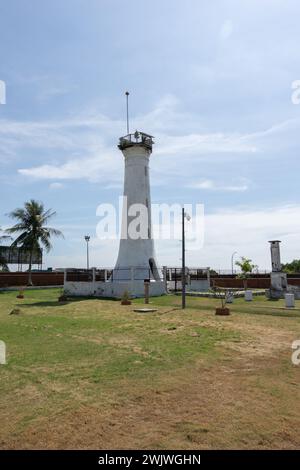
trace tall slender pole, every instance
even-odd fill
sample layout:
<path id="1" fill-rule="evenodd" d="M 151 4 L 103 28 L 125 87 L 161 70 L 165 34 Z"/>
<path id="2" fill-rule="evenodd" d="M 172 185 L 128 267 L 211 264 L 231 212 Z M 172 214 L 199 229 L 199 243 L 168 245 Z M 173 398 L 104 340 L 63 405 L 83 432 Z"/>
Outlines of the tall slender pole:
<path id="1" fill-rule="evenodd" d="M 231 264 L 232 276 L 234 273 L 234 267 L 233 263 L 234 255 L 238 253 L 237 252 L 233 252 L 235 253 L 232 253 L 231 260 Z"/>
<path id="2" fill-rule="evenodd" d="M 91 236 L 87 235 L 84 237 L 87 245 L 87 270 L 89 270 L 89 245 L 90 237 Z"/>
<path id="3" fill-rule="evenodd" d="M 129 116 L 128 101 L 129 93 L 127 90 L 125 94 L 126 96 L 126 108 L 127 124 L 127 134 L 129 134 Z"/>
<path id="4" fill-rule="evenodd" d="M 183 207 L 182 210 L 182 277 L 182 309 L 185 309 L 186 305 L 186 285 L 185 266 L 185 212 Z"/>
<path id="5" fill-rule="evenodd" d="M 87 240 L 87 270 L 89 270 L 89 243 Z"/>

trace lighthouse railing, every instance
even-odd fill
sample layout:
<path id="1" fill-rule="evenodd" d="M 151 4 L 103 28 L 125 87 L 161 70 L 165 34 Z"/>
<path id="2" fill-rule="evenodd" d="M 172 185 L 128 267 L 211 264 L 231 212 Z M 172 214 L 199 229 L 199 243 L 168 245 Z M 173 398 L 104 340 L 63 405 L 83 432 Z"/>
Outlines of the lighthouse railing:
<path id="1" fill-rule="evenodd" d="M 119 138 L 119 146 L 123 147 L 128 145 L 137 144 L 143 144 L 152 147 L 153 143 L 154 143 L 153 138 L 151 135 L 136 131 L 135 133 L 128 134 Z"/>

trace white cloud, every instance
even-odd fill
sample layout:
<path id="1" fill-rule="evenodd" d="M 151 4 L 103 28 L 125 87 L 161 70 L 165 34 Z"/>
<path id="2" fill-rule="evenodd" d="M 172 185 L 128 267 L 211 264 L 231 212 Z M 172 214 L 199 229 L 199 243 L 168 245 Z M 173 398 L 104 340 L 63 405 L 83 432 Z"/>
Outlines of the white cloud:
<path id="1" fill-rule="evenodd" d="M 47 102 L 50 99 L 57 96 L 61 96 L 72 92 L 76 90 L 76 86 L 68 86 L 60 85 L 50 84 L 41 89 L 37 96 L 38 100 L 43 103 Z"/>
<path id="2" fill-rule="evenodd" d="M 65 186 L 61 183 L 57 182 L 52 182 L 54 183 L 50 183 L 49 187 L 51 190 L 55 190 L 63 188 Z"/>
<path id="3" fill-rule="evenodd" d="M 300 205 L 289 205 L 285 206 L 272 206 L 264 208 L 224 208 L 212 213 L 205 214 L 204 227 L 204 245 L 197 250 L 187 242 L 187 266 L 210 266 L 216 269 L 231 269 L 231 256 L 234 251 L 238 251 L 238 256 L 247 256 L 262 269 L 270 269 L 270 251 L 268 241 L 274 239 L 282 240 L 281 248 L 282 262 L 286 262 L 299 257 L 300 221 Z M 47 264 L 62 267 L 70 264 L 70 258 L 74 267 L 85 266 L 85 252 L 82 248 L 83 226 L 88 230 L 92 237 L 91 250 L 91 265 L 99 267 L 112 267 L 116 260 L 119 244 L 119 240 L 99 240 L 93 237 L 93 225 L 69 224 L 59 225 L 66 237 L 64 241 L 58 241 L 64 244 L 64 253 L 69 244 L 72 255 L 57 256 L 47 255 Z M 180 266 L 181 248 L 180 240 L 156 240 L 155 243 L 158 261 L 161 265 Z M 77 245 L 72 244 L 78 239 Z M 77 254 L 82 251 L 82 255 Z"/>
<path id="4" fill-rule="evenodd" d="M 106 149 L 99 148 L 99 151 L 92 155 L 74 159 L 60 165 L 51 165 L 47 164 L 27 169 L 20 169 L 19 173 L 25 176 L 37 179 L 44 180 L 58 179 L 59 180 L 67 180 L 86 179 L 92 182 L 101 181 L 105 183 L 109 183 L 112 181 L 119 181 L 121 178 L 121 163 L 113 152 L 110 152 Z"/>
<path id="5" fill-rule="evenodd" d="M 238 192 L 243 191 L 241 192 L 248 190 L 248 184 L 244 183 L 243 184 L 231 185 L 227 185 L 219 184 L 210 179 L 206 179 L 189 185 L 190 188 L 195 189 L 200 189 L 218 191 L 230 191 L 234 192 L 236 191 Z"/>
<path id="6" fill-rule="evenodd" d="M 222 25 L 220 32 L 220 37 L 222 40 L 226 40 L 227 39 L 232 35 L 233 31 L 233 24 L 232 20 L 228 19 Z"/>
<path id="7" fill-rule="evenodd" d="M 86 179 L 90 181 L 104 181 L 107 185 L 121 182 L 122 167 L 116 146 L 112 139 L 117 135 L 121 135 L 123 125 L 121 121 L 110 119 L 102 115 L 88 114 L 74 119 L 69 119 L 58 121 L 21 123 L 4 121 L 0 135 L 1 143 L 1 134 L 10 135 L 17 147 L 25 146 L 30 147 L 62 149 L 62 156 L 54 162 L 49 162 L 27 168 L 19 168 L 19 173 L 25 176 L 40 179 Z M 234 133 L 209 133 L 205 132 L 179 134 L 183 129 L 182 123 L 196 118 L 178 112 L 178 102 L 173 96 L 167 96 L 157 104 L 151 113 L 132 119 L 132 128 L 146 129 L 149 133 L 155 132 L 157 145 L 154 150 L 157 157 L 172 157 L 172 159 L 158 160 L 158 167 L 165 171 L 167 165 L 169 170 L 178 171 L 178 163 L 183 164 L 182 157 L 184 153 L 186 162 L 190 159 L 207 159 L 210 154 L 227 154 L 230 159 L 232 155 L 242 153 L 247 154 L 256 152 L 256 146 L 250 142 L 245 140 L 245 136 Z M 192 126 L 202 128 L 195 120 Z"/>
<path id="8" fill-rule="evenodd" d="M 32 163 L 28 167 L 22 166 L 18 171 L 21 175 L 37 179 L 61 180 L 68 179 L 83 179 L 102 182 L 107 186 L 121 183 L 123 170 L 122 159 L 116 147 L 117 139 L 124 131 L 124 122 L 90 111 L 66 119 L 43 121 L 20 121 L 0 120 L 0 158 L 9 161 L 22 157 L 23 162 L 27 152 Z M 288 145 L 298 128 L 298 120 L 291 120 L 275 125 L 267 129 L 249 133 L 207 131 L 203 129 L 201 117 L 182 112 L 178 101 L 173 95 L 168 95 L 157 103 L 153 110 L 147 114 L 134 117 L 131 121 L 131 128 L 145 130 L 155 136 L 154 154 L 157 159 L 153 170 L 161 173 L 164 181 L 172 175 L 178 177 L 185 171 L 198 168 L 200 162 L 217 162 L 222 164 L 242 158 L 262 157 L 263 149 L 272 149 L 276 141 L 276 148 Z M 245 185 L 232 185 L 230 191 L 246 190 Z M 154 181 L 159 184 L 159 177 Z"/>
<path id="9" fill-rule="evenodd" d="M 230 255 L 233 251 L 237 251 L 241 257 L 244 255 L 249 257 L 262 268 L 268 268 L 270 265 L 270 258 L 268 241 L 274 239 L 282 240 L 282 260 L 286 261 L 293 258 L 298 257 L 299 249 L 300 225 L 300 205 L 286 206 L 272 207 L 261 209 L 251 209 L 247 208 L 233 209 L 225 209 L 216 213 L 206 215 L 205 220 L 205 241 L 202 253 L 199 258 L 204 257 L 207 263 L 213 264 L 217 267 L 226 267 L 226 259 L 229 266 Z"/>
<path id="10" fill-rule="evenodd" d="M 300 229 L 300 205 L 288 205 L 286 206 L 272 206 L 261 209 L 255 208 L 225 208 L 213 213 L 205 214 L 204 223 L 204 245 L 197 250 L 187 242 L 187 266 L 209 266 L 219 269 L 230 269 L 232 252 L 237 251 L 239 256 L 246 256 L 252 259 L 262 269 L 270 269 L 270 251 L 268 241 L 274 239 L 282 240 L 281 249 L 282 263 L 300 257 L 299 247 Z M 180 266 L 180 243 L 165 241 L 156 241 L 156 247 L 159 261 L 162 265 L 166 264 L 173 265 L 177 262 Z"/>
<path id="11" fill-rule="evenodd" d="M 253 153 L 257 151 L 255 145 L 245 142 L 242 135 L 235 134 L 213 133 L 208 134 L 193 134 L 180 136 L 161 136 L 161 144 L 156 152 L 159 155 L 172 155 L 184 154 L 192 155 L 190 154 L 204 155 L 214 153 Z"/>

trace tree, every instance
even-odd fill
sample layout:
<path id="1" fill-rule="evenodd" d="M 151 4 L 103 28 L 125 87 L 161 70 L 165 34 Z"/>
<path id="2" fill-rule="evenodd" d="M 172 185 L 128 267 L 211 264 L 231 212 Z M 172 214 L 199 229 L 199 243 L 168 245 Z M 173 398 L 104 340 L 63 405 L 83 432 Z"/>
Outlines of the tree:
<path id="1" fill-rule="evenodd" d="M 299 273 L 300 271 L 300 260 L 294 259 L 292 262 L 284 264 L 282 264 L 282 271 L 288 273 Z"/>
<path id="2" fill-rule="evenodd" d="M 51 236 L 64 236 L 59 230 L 44 225 L 57 213 L 51 210 L 53 209 L 44 210 L 44 204 L 32 199 L 30 201 L 25 203 L 23 208 L 17 208 L 8 215 L 12 218 L 18 220 L 17 224 L 7 230 L 7 233 L 12 234 L 21 233 L 14 241 L 11 246 L 16 246 L 29 251 L 28 285 L 32 285 L 32 258 L 34 253 L 40 252 L 41 248 L 44 247 L 48 253 L 51 250 L 52 246 L 50 242 Z"/>
<path id="3" fill-rule="evenodd" d="M 8 265 L 7 264 L 5 258 L 2 257 L 0 253 L 0 271 L 9 271 Z M 7 235 L 1 235 L 1 234 L 3 231 L 0 226 L 0 243 L 1 245 L 2 241 L 11 239 L 12 238 Z"/>
<path id="4" fill-rule="evenodd" d="M 242 279 L 243 279 L 244 284 L 244 288 L 247 289 L 247 281 L 249 277 L 250 273 L 252 273 L 253 269 L 257 269 L 257 265 L 253 264 L 252 265 L 252 260 L 245 257 L 241 257 L 240 261 L 236 261 L 235 264 L 241 269 L 242 273 L 237 276 Z"/>

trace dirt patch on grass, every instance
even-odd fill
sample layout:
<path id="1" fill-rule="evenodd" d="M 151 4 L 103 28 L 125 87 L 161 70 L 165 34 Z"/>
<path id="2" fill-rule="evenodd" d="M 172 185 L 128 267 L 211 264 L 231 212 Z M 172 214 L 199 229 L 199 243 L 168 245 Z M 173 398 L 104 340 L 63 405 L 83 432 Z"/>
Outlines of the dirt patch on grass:
<path id="1" fill-rule="evenodd" d="M 296 319 L 233 313 L 227 318 L 216 318 L 213 312 L 189 309 L 184 313 L 178 309 L 159 308 L 160 312 L 148 318 L 123 310 L 118 313 L 116 304 L 100 302 L 95 304 L 95 316 L 111 320 L 111 315 L 119 315 L 120 322 L 99 330 L 93 318 L 90 327 L 83 314 L 79 314 L 79 303 L 74 306 L 78 309 L 78 319 L 84 318 L 84 330 L 63 331 L 62 337 L 73 338 L 72 352 L 85 341 L 102 346 L 103 340 L 109 347 L 100 351 L 105 356 L 92 375 L 91 369 L 96 359 L 83 355 L 76 364 L 46 363 L 38 366 L 32 371 L 27 365 L 12 367 L 13 386 L 6 382 L 8 393 L 3 394 L 1 406 L 0 448 L 15 449 L 114 449 L 168 449 L 224 448 L 295 449 L 300 447 L 300 368 L 291 364 L 291 342 L 300 336 L 300 326 Z M 164 343 L 179 344 L 178 364 L 171 354 L 176 350 L 171 348 L 159 356 L 160 361 L 169 360 L 170 368 L 152 368 L 152 348 L 155 352 Z M 108 379 L 102 372 L 114 350 L 119 350 L 112 367 L 116 372 Z M 118 371 L 118 364 L 128 352 L 133 362 L 124 362 Z M 19 379 L 26 381 L 29 376 L 31 385 L 20 385 Z M 144 340 L 148 336 L 154 339 L 153 343 Z M 202 348 L 206 340 L 210 343 L 208 348 Z M 112 381 L 104 386 L 104 378 Z M 188 343 L 192 349 L 182 348 Z M 135 376 L 135 370 L 144 372 Z M 88 313 L 91 304 L 87 300 Z M 155 354 L 153 360 L 159 361 Z"/>
<path id="2" fill-rule="evenodd" d="M 186 449 L 205 448 L 209 449 L 226 448 L 297 449 L 300 445 L 300 416 L 298 380 L 299 372 L 297 368 L 288 365 L 289 370 L 286 376 L 279 376 L 278 365 L 286 361 L 286 350 L 291 338 L 291 332 L 279 332 L 271 327 L 266 329 L 253 326 L 250 331 L 254 338 L 238 343 L 234 342 L 218 345 L 225 350 L 222 358 L 217 362 L 208 366 L 203 360 L 174 372 L 165 373 L 152 385 L 148 382 L 138 381 L 133 385 L 131 381 L 123 380 L 119 382 L 119 393 L 115 394 L 113 404 L 107 408 L 96 402 L 91 406 L 80 406 L 73 410 L 66 412 L 62 410 L 48 420 L 44 418 L 38 418 L 16 437 L 12 435 L 0 441 L 1 448 L 79 448 L 84 449 L 167 448 Z M 143 350 L 133 349 L 143 355 Z"/>
<path id="3" fill-rule="evenodd" d="M 131 390 L 126 402 L 118 402 L 109 410 L 96 406 L 90 407 L 82 406 L 75 410 L 55 416 L 49 421 L 40 419 L 29 425 L 17 440 L 12 435 L 8 442 L 2 441 L 0 447 L 19 448 L 92 448 L 96 449 L 115 448 L 173 448 L 180 449 L 209 448 L 298 448 L 300 444 L 299 423 L 299 409 L 294 415 L 282 410 L 278 413 L 280 406 L 280 396 L 270 396 L 264 388 L 257 386 L 254 374 L 240 367 L 232 369 L 232 373 L 228 373 L 228 368 L 221 365 L 208 370 L 202 364 L 188 371 L 181 371 L 181 375 L 165 377 L 159 387 Z"/>

